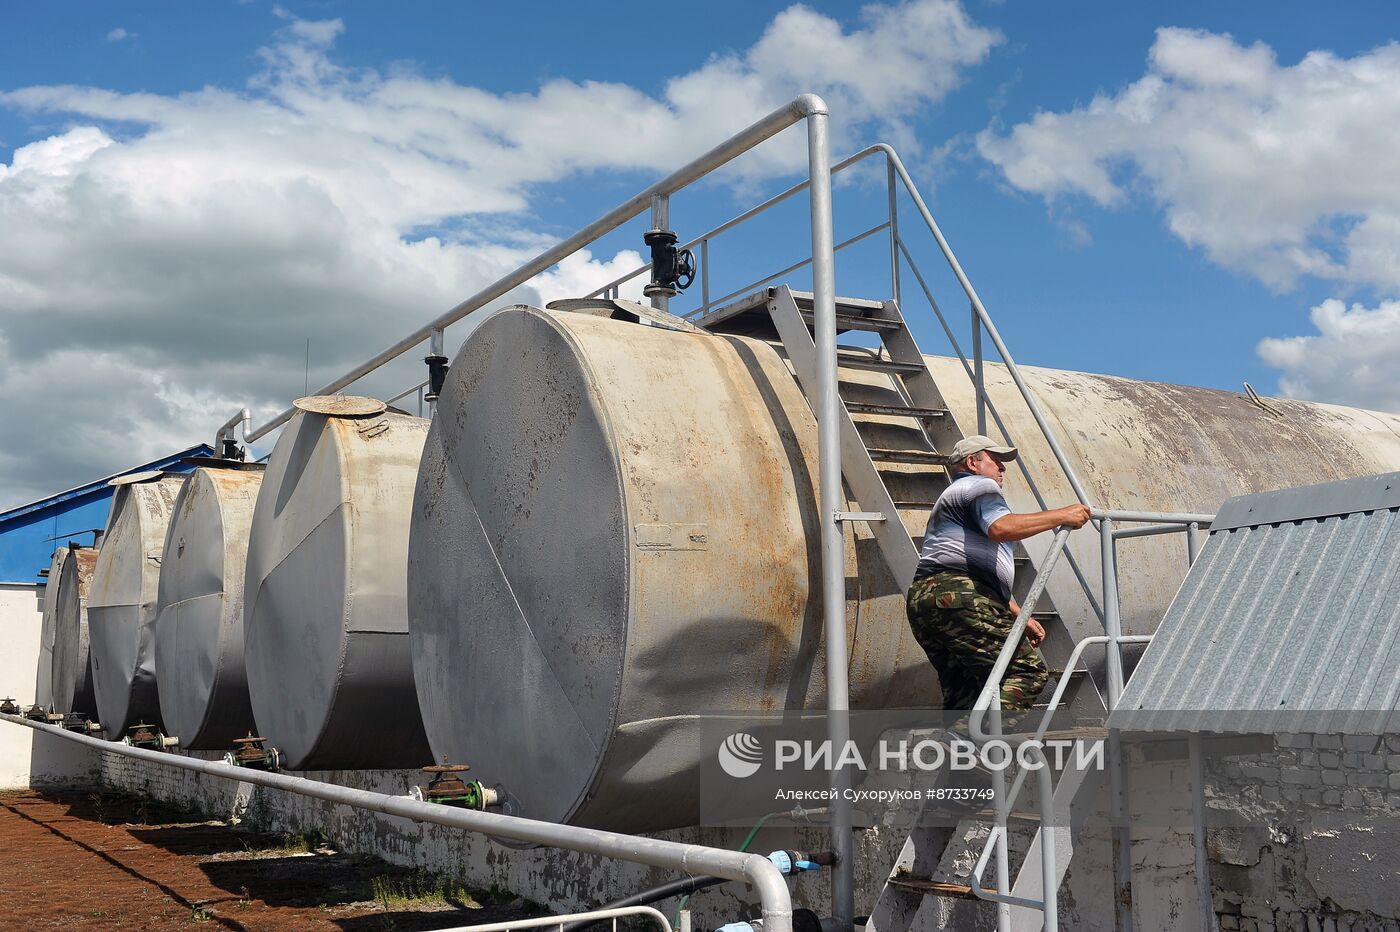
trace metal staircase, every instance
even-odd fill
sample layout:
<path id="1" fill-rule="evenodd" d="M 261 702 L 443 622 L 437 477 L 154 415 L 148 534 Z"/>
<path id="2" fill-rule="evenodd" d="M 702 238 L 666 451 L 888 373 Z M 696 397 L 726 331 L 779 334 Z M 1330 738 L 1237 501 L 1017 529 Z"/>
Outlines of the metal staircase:
<path id="1" fill-rule="evenodd" d="M 838 348 L 838 367 L 886 374 L 895 398 L 861 399 L 859 389 L 871 387 L 842 380 L 839 428 L 843 479 L 859 510 L 843 513 L 843 519 L 867 522 L 900 590 L 911 586 L 919 558 L 919 539 L 911 536 L 899 515 L 900 509 L 931 510 L 935 501 L 898 499 L 889 489 L 901 474 L 881 467 L 886 464 L 925 466 L 936 473 L 939 493 L 948 483 L 944 453 L 965 435 L 947 405 L 895 301 L 836 298 L 837 332 L 870 332 L 879 336 L 881 349 Z M 780 343 L 800 386 L 810 399 L 815 390 L 818 360 L 813 334 L 813 296 L 781 285 L 762 289 L 733 302 L 690 318 L 690 322 L 708 332 L 752 337 Z M 973 897 L 972 885 L 936 879 L 940 862 L 965 834 L 964 826 L 917 826 L 910 833 L 866 924 L 866 932 L 905 932 L 925 896 Z M 1054 883 L 1062 881 L 1072 848 L 1069 827 L 1037 828 L 1011 893 L 1029 904 L 1041 897 L 1046 878 L 1039 871 L 1041 845 L 1048 843 L 1056 847 Z M 870 430 L 872 418 L 894 418 L 917 424 L 910 443 L 894 447 Z M 1084 781 L 1084 774 L 1065 771 L 1054 795 L 1063 812 Z M 1036 571 L 1032 559 L 1017 544 L 1017 597 L 1024 596 Z M 1042 913 L 1022 906 L 1011 911 L 1015 930 L 1040 929 Z M 1076 675 L 1071 702 L 1084 698 L 1100 713 L 1104 706 L 1096 688 L 1077 689 L 1089 680 Z M 1055 623 L 1059 614 L 1049 607 L 1032 613 L 1050 631 L 1065 632 L 1073 646 L 1074 635 Z"/>

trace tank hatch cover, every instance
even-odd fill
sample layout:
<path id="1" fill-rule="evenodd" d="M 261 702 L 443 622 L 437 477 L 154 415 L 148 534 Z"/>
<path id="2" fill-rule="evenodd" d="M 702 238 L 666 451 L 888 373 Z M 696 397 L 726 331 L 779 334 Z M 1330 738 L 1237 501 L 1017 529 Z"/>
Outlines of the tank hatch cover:
<path id="1" fill-rule="evenodd" d="M 161 478 L 165 474 L 159 470 L 148 470 L 119 476 L 109 480 L 108 486 L 119 486 L 147 482 Z"/>
<path id="2" fill-rule="evenodd" d="M 625 299 L 580 298 L 576 299 L 558 299 L 545 305 L 548 310 L 571 312 L 624 320 L 636 323 L 645 322 L 652 326 L 680 332 L 701 333 L 705 332 L 684 318 Z"/>
<path id="3" fill-rule="evenodd" d="M 384 402 L 363 396 L 341 395 L 319 395 L 296 399 L 292 405 L 303 411 L 329 416 L 348 417 L 376 415 L 384 412 L 387 406 Z"/>

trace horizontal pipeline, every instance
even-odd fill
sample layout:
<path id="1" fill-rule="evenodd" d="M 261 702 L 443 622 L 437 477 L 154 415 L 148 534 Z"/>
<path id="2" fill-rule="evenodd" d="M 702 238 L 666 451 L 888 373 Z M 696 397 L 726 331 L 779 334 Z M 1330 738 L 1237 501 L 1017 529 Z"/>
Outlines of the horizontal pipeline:
<path id="1" fill-rule="evenodd" d="M 792 932 L 791 896 L 781 872 L 763 855 L 620 834 L 422 802 L 403 796 L 391 796 L 283 774 L 255 770 L 102 740 L 7 713 L 0 718 L 104 751 L 223 778 L 272 788 L 419 822 L 432 823 L 514 841 L 576 851 L 693 874 L 706 874 L 751 884 L 759 894 L 766 932 Z"/>
<path id="2" fill-rule="evenodd" d="M 1184 526 L 1195 523 L 1205 528 L 1212 524 L 1216 516 L 1211 514 L 1167 513 L 1093 509 L 1091 515 L 1096 520 L 1106 519 L 1128 523 L 1158 523 Z"/>

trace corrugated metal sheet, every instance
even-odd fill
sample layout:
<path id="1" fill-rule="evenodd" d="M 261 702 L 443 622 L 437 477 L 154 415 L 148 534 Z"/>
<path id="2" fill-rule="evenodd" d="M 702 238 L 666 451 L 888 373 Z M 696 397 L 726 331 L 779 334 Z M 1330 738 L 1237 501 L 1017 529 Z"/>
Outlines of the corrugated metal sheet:
<path id="1" fill-rule="evenodd" d="M 1110 725 L 1128 731 L 1250 733 L 1335 733 L 1380 734 L 1400 730 L 1400 484 L 1400 472 L 1378 476 L 1234 498 L 1224 504 L 1209 538 L 1129 683 Z"/>

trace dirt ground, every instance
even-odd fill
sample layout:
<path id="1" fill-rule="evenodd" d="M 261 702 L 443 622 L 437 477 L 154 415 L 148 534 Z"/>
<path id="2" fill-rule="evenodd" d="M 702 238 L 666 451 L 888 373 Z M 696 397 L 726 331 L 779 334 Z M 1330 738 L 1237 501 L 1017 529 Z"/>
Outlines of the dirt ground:
<path id="1" fill-rule="evenodd" d="M 470 890 L 443 878 L 390 866 L 381 861 L 338 853 L 320 839 L 259 834 L 220 822 L 205 822 L 136 797 L 106 793 L 24 791 L 0 795 L 0 929 L 100 929 L 167 930 L 197 928 L 247 930 L 427 930 L 478 924 L 542 914 L 536 906 L 507 894 Z"/>

